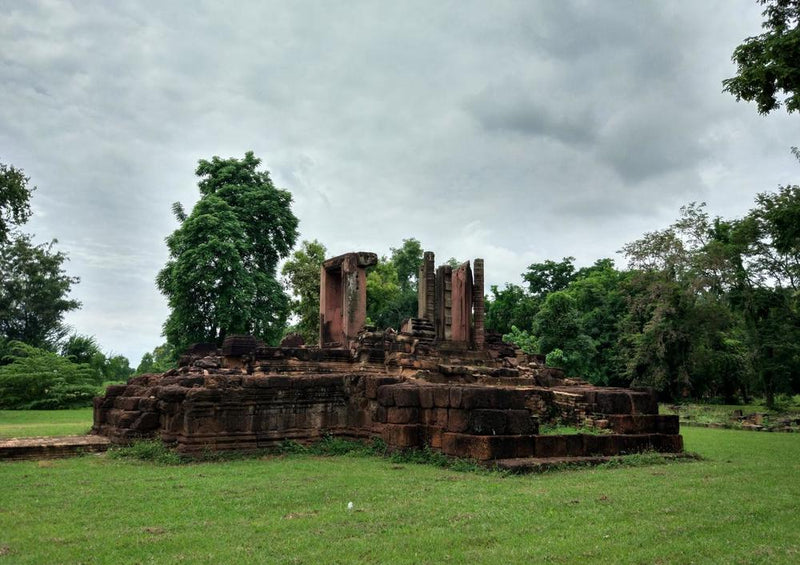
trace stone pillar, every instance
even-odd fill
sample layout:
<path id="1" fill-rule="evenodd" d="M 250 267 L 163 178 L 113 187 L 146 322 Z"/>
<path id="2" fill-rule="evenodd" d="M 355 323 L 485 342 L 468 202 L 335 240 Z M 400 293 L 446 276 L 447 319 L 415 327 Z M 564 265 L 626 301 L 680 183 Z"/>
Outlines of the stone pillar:
<path id="1" fill-rule="evenodd" d="M 485 330 L 484 326 L 485 310 L 484 283 L 484 260 L 480 258 L 473 259 L 473 296 L 472 300 L 473 304 L 473 340 L 477 349 L 482 349 L 485 342 Z"/>
<path id="2" fill-rule="evenodd" d="M 471 342 L 473 288 L 472 273 L 469 262 L 465 262 L 452 272 L 452 277 L 451 310 L 452 314 L 451 339 L 455 342 Z"/>
<path id="3" fill-rule="evenodd" d="M 451 327 L 452 323 L 451 304 L 452 274 L 452 268 L 448 265 L 442 265 L 436 269 L 435 281 L 434 310 L 434 322 L 436 330 L 436 336 L 439 341 L 449 341 L 451 338 Z"/>
<path id="4" fill-rule="evenodd" d="M 360 252 L 346 254 L 326 260 L 323 264 L 320 277 L 320 347 L 328 346 L 349 347 L 350 342 L 354 340 L 359 332 L 363 329 L 366 318 L 366 267 L 377 264 L 377 255 L 373 253 Z"/>
<path id="5" fill-rule="evenodd" d="M 434 298 L 435 290 L 435 277 L 434 252 L 424 252 L 423 261 L 420 267 L 418 277 L 418 318 L 426 319 L 434 324 L 434 314 L 435 302 Z"/>

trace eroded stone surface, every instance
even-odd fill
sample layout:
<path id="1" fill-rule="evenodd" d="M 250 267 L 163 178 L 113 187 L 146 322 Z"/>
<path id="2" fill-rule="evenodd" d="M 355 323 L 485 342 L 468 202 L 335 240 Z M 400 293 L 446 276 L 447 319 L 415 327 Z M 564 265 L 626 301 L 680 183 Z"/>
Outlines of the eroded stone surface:
<path id="1" fill-rule="evenodd" d="M 121 444 L 140 437 L 156 437 L 176 444 L 181 452 L 222 449 L 251 450 L 275 446 L 286 440 L 308 442 L 329 435 L 358 439 L 381 438 L 391 449 L 429 447 L 449 455 L 487 461 L 499 459 L 610 456 L 646 450 L 682 452 L 677 416 L 661 416 L 652 391 L 595 387 L 577 379 L 566 379 L 560 370 L 545 366 L 541 357 L 530 356 L 483 329 L 483 260 L 475 259 L 473 272 L 468 262 L 454 270 L 446 264 L 434 270 L 433 253 L 426 253 L 420 275 L 419 317 L 407 320 L 398 331 L 365 331 L 365 268 L 378 260 L 371 253 L 350 253 L 325 261 L 321 272 L 320 347 L 310 347 L 290 338 L 279 347 L 268 347 L 251 336 L 229 336 L 219 351 L 199 343 L 182 357 L 182 366 L 161 375 L 141 375 L 126 384 L 108 387 L 105 395 L 95 399 L 93 432 Z M 540 424 L 554 422 L 604 430 L 609 433 L 562 436 L 538 435 Z"/>

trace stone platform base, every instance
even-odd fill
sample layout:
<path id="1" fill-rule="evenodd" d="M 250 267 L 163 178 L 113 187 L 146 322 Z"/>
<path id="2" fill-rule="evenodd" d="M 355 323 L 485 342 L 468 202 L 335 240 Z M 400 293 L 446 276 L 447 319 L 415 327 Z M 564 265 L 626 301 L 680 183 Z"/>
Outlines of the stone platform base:
<path id="1" fill-rule="evenodd" d="M 535 473 L 555 469 L 567 467 L 593 466 L 624 459 L 625 456 L 583 456 L 581 457 L 562 457 L 518 458 L 503 459 L 490 462 L 492 468 L 500 469 L 517 474 Z M 659 457 L 666 461 L 681 459 L 696 459 L 695 455 L 684 453 L 658 453 Z"/>
<path id="2" fill-rule="evenodd" d="M 48 437 L 16 438 L 0 440 L 0 460 L 46 459 L 72 456 L 84 453 L 106 451 L 111 444 L 110 440 L 106 437 L 94 435 L 72 436 Z"/>

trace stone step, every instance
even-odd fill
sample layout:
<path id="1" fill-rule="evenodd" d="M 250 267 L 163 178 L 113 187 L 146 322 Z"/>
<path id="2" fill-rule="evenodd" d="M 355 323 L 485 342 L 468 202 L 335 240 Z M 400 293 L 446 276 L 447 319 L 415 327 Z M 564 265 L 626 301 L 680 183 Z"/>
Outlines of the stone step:
<path id="1" fill-rule="evenodd" d="M 106 451 L 111 443 L 108 438 L 96 435 L 86 435 L 82 436 L 69 436 L 47 437 L 15 438 L 0 440 L 0 460 L 47 459 L 65 457 L 91 452 L 99 452 Z"/>
<path id="2" fill-rule="evenodd" d="M 502 459 L 486 462 L 487 465 L 497 469 L 508 471 L 517 474 L 534 473 L 571 466 L 593 466 L 614 461 L 622 461 L 627 456 L 579 456 L 575 457 L 539 457 Z M 695 459 L 695 455 L 684 453 L 659 453 L 655 454 L 664 460 Z"/>

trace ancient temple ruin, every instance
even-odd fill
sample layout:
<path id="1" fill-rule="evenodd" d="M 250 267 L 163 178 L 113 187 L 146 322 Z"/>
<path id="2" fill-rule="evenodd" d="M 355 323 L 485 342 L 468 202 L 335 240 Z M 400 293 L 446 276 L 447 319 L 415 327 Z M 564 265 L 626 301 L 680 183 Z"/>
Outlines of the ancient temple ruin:
<path id="1" fill-rule="evenodd" d="M 364 440 L 380 438 L 392 449 L 429 447 L 449 455 L 513 466 L 529 460 L 617 455 L 648 450 L 678 454 L 683 448 L 677 416 L 659 415 L 655 395 L 651 390 L 596 387 L 578 379 L 567 379 L 559 369 L 546 366 L 539 356 L 529 356 L 484 329 L 484 263 L 480 258 L 454 268 L 448 265 L 435 266 L 433 253 L 426 252 L 419 273 L 417 317 L 406 320 L 398 331 L 366 328 L 366 269 L 378 262 L 376 254 L 361 252 L 342 255 L 325 261 L 320 272 L 320 344 L 269 347 L 250 336 L 230 336 L 221 347 L 200 343 L 186 352 L 179 367 L 161 375 L 134 376 L 126 385 L 109 386 L 104 396 L 95 399 L 93 431 L 121 444 L 142 437 L 157 437 L 187 453 L 210 449 L 250 450 L 273 447 L 286 440 L 309 442 L 328 435 Z M 539 435 L 540 424 L 565 423 L 593 432 L 568 435 Z"/>

